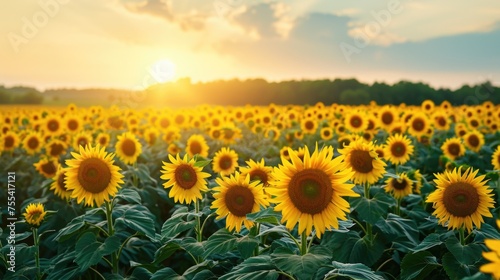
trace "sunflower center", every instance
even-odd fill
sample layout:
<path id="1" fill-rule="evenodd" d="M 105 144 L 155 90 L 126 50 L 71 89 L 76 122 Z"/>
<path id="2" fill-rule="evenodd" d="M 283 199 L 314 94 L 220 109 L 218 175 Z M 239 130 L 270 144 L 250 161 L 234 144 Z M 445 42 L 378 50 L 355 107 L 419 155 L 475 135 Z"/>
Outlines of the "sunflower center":
<path id="1" fill-rule="evenodd" d="M 57 156 L 61 154 L 63 152 L 64 148 L 62 144 L 56 143 L 52 143 L 50 147 L 50 155 L 53 156 Z"/>
<path id="2" fill-rule="evenodd" d="M 392 113 L 390 112 L 385 112 L 383 113 L 381 118 L 383 123 L 387 125 L 392 123 L 394 118 Z"/>
<path id="3" fill-rule="evenodd" d="M 468 137 L 468 141 L 471 146 L 475 147 L 479 146 L 479 142 L 480 142 L 478 137 L 476 137 L 478 136 L 473 134 Z"/>
<path id="4" fill-rule="evenodd" d="M 470 122 L 471 126 L 476 127 L 480 126 L 479 125 L 479 122 L 477 120 L 473 120 Z"/>
<path id="5" fill-rule="evenodd" d="M 105 137 L 100 137 L 99 140 L 99 144 L 102 146 L 107 146 L 107 138 Z"/>
<path id="6" fill-rule="evenodd" d="M 341 147 L 345 147 L 349 145 L 350 144 L 350 140 L 346 138 L 347 139 L 343 139 L 339 142 L 339 146 Z"/>
<path id="7" fill-rule="evenodd" d="M 59 128 L 59 122 L 56 120 L 50 120 L 47 125 L 47 128 L 51 131 L 53 132 L 58 130 Z"/>
<path id="8" fill-rule="evenodd" d="M 447 122 L 446 122 L 445 118 L 441 117 L 437 119 L 438 124 L 442 127 L 446 126 Z"/>
<path id="9" fill-rule="evenodd" d="M 72 131 L 74 131 L 78 129 L 78 122 L 74 120 L 70 120 L 67 124 L 68 128 Z"/>
<path id="10" fill-rule="evenodd" d="M 220 158 L 219 165 L 222 170 L 226 170 L 231 168 L 232 166 L 232 158 L 229 156 L 225 155 Z"/>
<path id="11" fill-rule="evenodd" d="M 404 143 L 400 142 L 396 142 L 391 145 L 391 153 L 396 157 L 400 157 L 405 155 L 406 151 L 406 147 Z"/>
<path id="12" fill-rule="evenodd" d="M 412 125 L 413 129 L 417 131 L 421 131 L 425 128 L 425 124 L 424 120 L 423 120 L 420 118 L 415 118 L 417 119 L 413 120 Z"/>
<path id="13" fill-rule="evenodd" d="M 369 152 L 368 151 L 358 150 L 352 150 L 351 155 L 350 162 L 353 169 L 358 172 L 363 173 L 368 173 L 372 171 L 373 167 L 372 163 L 373 159 Z"/>
<path id="14" fill-rule="evenodd" d="M 291 178 L 288 189 L 288 193 L 291 200 L 294 205 L 299 211 L 313 215 L 321 212 L 327 208 L 332 199 L 333 193 L 332 183 L 329 176 L 321 170 L 315 169 L 306 169 L 298 172 Z"/>
<path id="15" fill-rule="evenodd" d="M 111 171 L 108 165 L 100 159 L 96 158 L 89 158 L 82 161 L 78 170 L 78 180 L 83 189 L 89 192 L 94 193 L 99 193 L 105 190 L 109 185 L 111 181 Z"/>
<path id="16" fill-rule="evenodd" d="M 212 134 L 213 138 L 217 139 L 219 138 L 221 134 L 220 130 L 214 130 Z"/>
<path id="17" fill-rule="evenodd" d="M 312 130 L 314 127 L 314 125 L 312 121 L 306 121 L 305 124 L 305 128 L 308 130 Z"/>
<path id="18" fill-rule="evenodd" d="M 247 213 L 251 213 L 254 205 L 254 196 L 251 190 L 245 187 L 239 186 L 234 186 L 229 188 L 225 195 L 225 199 L 226 205 L 229 211 L 234 215 L 238 217 L 245 217 Z"/>
<path id="19" fill-rule="evenodd" d="M 224 129 L 224 138 L 227 139 L 232 139 L 235 133 L 234 131 L 230 129 L 226 129 L 225 131 Z"/>
<path id="20" fill-rule="evenodd" d="M 187 190 L 190 189 L 196 184 L 197 178 L 196 172 L 190 165 L 186 164 L 179 165 L 176 169 L 174 173 L 175 175 L 175 179 L 178 185 L 182 188 Z"/>
<path id="21" fill-rule="evenodd" d="M 190 143 L 190 150 L 193 155 L 197 154 L 201 154 L 202 150 L 202 148 L 201 144 L 197 141 L 194 141 Z"/>
<path id="22" fill-rule="evenodd" d="M 406 180 L 402 179 L 393 179 L 392 182 L 392 186 L 397 190 L 405 190 L 408 185 Z"/>
<path id="23" fill-rule="evenodd" d="M 250 173 L 249 171 L 250 177 L 250 181 L 252 181 L 256 180 L 261 181 L 265 186 L 268 182 L 268 176 L 266 172 L 262 170 L 258 169 L 254 170 L 253 169 Z"/>
<path id="24" fill-rule="evenodd" d="M 65 191 L 67 191 L 65 181 L 64 183 L 65 175 L 66 174 L 62 173 L 58 176 L 57 183 L 57 184 L 59 188 Z"/>
<path id="25" fill-rule="evenodd" d="M 81 146 L 85 147 L 88 143 L 88 141 L 86 137 L 81 137 L 79 138 L 78 138 L 77 142 L 79 146 Z"/>
<path id="26" fill-rule="evenodd" d="M 460 152 L 460 145 L 456 143 L 451 143 L 448 147 L 448 151 L 451 155 L 455 156 L 458 156 Z"/>
<path id="27" fill-rule="evenodd" d="M 41 214 L 41 213 L 37 211 L 38 212 L 33 212 L 32 215 L 32 219 L 36 221 L 37 220 L 38 220 Z"/>
<path id="28" fill-rule="evenodd" d="M 362 124 L 362 119 L 358 116 L 353 116 L 350 120 L 350 122 L 351 126 L 355 128 L 359 128 Z"/>
<path id="29" fill-rule="evenodd" d="M 9 148 L 13 147 L 14 143 L 14 139 L 13 137 L 9 135 L 10 136 L 5 137 L 4 140 L 4 146 L 5 148 Z"/>
<path id="30" fill-rule="evenodd" d="M 46 174 L 50 175 L 55 173 L 56 171 L 56 167 L 52 161 L 50 161 L 41 165 L 41 170 Z"/>
<path id="31" fill-rule="evenodd" d="M 324 129 L 323 134 L 325 137 L 329 137 L 331 134 L 330 135 L 330 130 L 325 130 Z"/>
<path id="32" fill-rule="evenodd" d="M 479 199 L 479 195 L 476 189 L 471 184 L 462 182 L 451 183 L 444 191 L 443 196 L 443 202 L 446 209 L 449 213 L 455 216 L 460 217 L 466 217 L 472 215 L 477 209 L 480 203 Z"/>
<path id="33" fill-rule="evenodd" d="M 30 149 L 36 149 L 39 145 L 40 144 L 37 138 L 36 137 L 32 137 L 28 140 L 27 145 Z"/>
<path id="34" fill-rule="evenodd" d="M 136 145 L 134 141 L 130 139 L 125 139 L 122 144 L 121 149 L 122 147 L 122 151 L 125 155 L 130 157 L 135 155 L 136 149 Z"/>

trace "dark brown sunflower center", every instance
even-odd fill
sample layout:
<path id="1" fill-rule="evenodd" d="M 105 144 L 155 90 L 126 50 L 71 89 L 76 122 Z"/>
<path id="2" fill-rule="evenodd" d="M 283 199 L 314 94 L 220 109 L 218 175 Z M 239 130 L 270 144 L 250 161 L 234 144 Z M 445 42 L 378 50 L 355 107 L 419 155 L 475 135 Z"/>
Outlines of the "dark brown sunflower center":
<path id="1" fill-rule="evenodd" d="M 309 120 L 310 121 L 306 121 L 305 124 L 305 128 L 308 130 L 312 130 L 314 128 L 314 124 L 313 122 Z"/>
<path id="2" fill-rule="evenodd" d="M 107 146 L 107 143 L 108 141 L 106 137 L 100 137 L 99 140 L 99 144 L 102 146 Z"/>
<path id="3" fill-rule="evenodd" d="M 379 158 L 384 158 L 384 151 L 381 149 L 376 149 L 376 152 Z"/>
<path id="4" fill-rule="evenodd" d="M 265 185 L 268 183 L 268 176 L 266 172 L 260 169 L 256 169 L 249 172 L 251 181 L 257 180 L 261 182 Z"/>
<path id="5" fill-rule="evenodd" d="M 456 156 L 458 156 L 460 153 L 460 145 L 456 143 L 451 143 L 448 147 L 448 151 L 451 155 Z"/>
<path id="6" fill-rule="evenodd" d="M 288 189 L 288 194 L 293 204 L 299 211 L 313 215 L 320 213 L 326 209 L 332 200 L 333 193 L 333 189 L 331 181 L 328 175 L 321 170 L 315 169 L 306 169 L 298 172 L 291 178 Z"/>
<path id="7" fill-rule="evenodd" d="M 177 115 L 175 119 L 176 124 L 181 124 L 183 123 L 185 119 L 183 115 Z"/>
<path id="8" fill-rule="evenodd" d="M 75 120 L 72 120 L 68 121 L 67 125 L 70 130 L 73 131 L 77 130 L 79 125 L 78 126 L 78 122 Z"/>
<path id="9" fill-rule="evenodd" d="M 350 144 L 350 140 L 348 139 L 341 139 L 339 143 L 339 146 L 343 148 L 344 147 L 348 146 Z"/>
<path id="10" fill-rule="evenodd" d="M 56 120 L 50 120 L 47 124 L 47 128 L 52 132 L 54 132 L 58 130 L 59 128 L 59 122 Z"/>
<path id="11" fill-rule="evenodd" d="M 351 165 L 354 170 L 355 171 L 361 173 L 368 173 L 372 171 L 373 167 L 372 163 L 373 159 L 369 152 L 368 151 L 358 150 L 353 150 L 351 153 L 350 161 Z"/>
<path id="12" fill-rule="evenodd" d="M 81 137 L 79 138 L 78 138 L 77 142 L 79 146 L 83 146 L 84 148 L 88 143 L 89 145 L 89 142 L 87 138 L 85 137 Z"/>
<path id="13" fill-rule="evenodd" d="M 403 190 L 407 188 L 408 187 L 408 183 L 407 180 L 401 179 L 395 179 L 395 177 L 392 181 L 392 186 L 397 190 Z"/>
<path id="14" fill-rule="evenodd" d="M 443 196 L 443 203 L 447 211 L 451 214 L 458 217 L 465 217 L 470 215 L 474 213 L 477 209 L 480 203 L 479 199 L 479 195 L 476 189 L 471 184 L 462 182 L 451 183 L 444 191 Z"/>
<path id="15" fill-rule="evenodd" d="M 222 170 L 226 170 L 231 168 L 233 166 L 233 162 L 231 157 L 227 155 L 225 155 L 221 157 L 219 161 L 219 166 Z"/>
<path id="16" fill-rule="evenodd" d="M 220 138 L 221 134 L 220 130 L 215 130 L 214 132 L 213 130 L 212 137 L 216 139 Z"/>
<path id="17" fill-rule="evenodd" d="M 195 185 L 197 181 L 197 177 L 196 172 L 193 168 L 193 167 L 187 164 L 182 164 L 176 168 L 174 173 L 175 179 L 177 183 L 181 188 L 186 189 L 190 189 Z"/>
<path id="18" fill-rule="evenodd" d="M 50 161 L 41 165 L 41 169 L 45 174 L 50 175 L 54 175 L 52 174 L 56 173 L 56 167 L 52 161 Z"/>
<path id="19" fill-rule="evenodd" d="M 382 115 L 381 119 L 383 123 L 387 125 L 392 123 L 394 118 L 393 114 L 390 112 L 384 112 Z"/>
<path id="20" fill-rule="evenodd" d="M 109 185 L 111 181 L 112 174 L 110 169 L 108 165 L 100 159 L 96 158 L 89 158 L 82 161 L 78 170 L 78 180 L 82 188 L 87 191 L 93 193 L 99 193 L 105 190 Z"/>
<path id="21" fill-rule="evenodd" d="M 254 205 L 254 196 L 250 189 L 240 186 L 234 186 L 229 188 L 225 196 L 225 202 L 228 209 L 232 214 L 238 217 L 244 217 L 248 214 L 251 213 Z"/>
<path id="22" fill-rule="evenodd" d="M 9 135 L 4 138 L 4 148 L 11 148 L 13 147 L 15 142 L 13 137 Z"/>
<path id="23" fill-rule="evenodd" d="M 425 122 L 424 120 L 420 118 L 417 118 L 413 120 L 412 124 L 412 128 L 417 131 L 423 131 L 425 127 Z"/>
<path id="24" fill-rule="evenodd" d="M 57 183 L 57 185 L 61 190 L 66 191 L 67 191 L 65 181 L 64 183 L 65 176 L 64 172 L 62 173 L 58 176 Z"/>
<path id="25" fill-rule="evenodd" d="M 371 130 L 375 128 L 375 124 L 372 120 L 368 120 L 368 125 L 367 130 Z"/>
<path id="26" fill-rule="evenodd" d="M 121 147 L 122 152 L 127 156 L 130 157 L 134 156 L 136 152 L 136 145 L 134 141 L 130 139 L 125 139 L 122 144 Z"/>
<path id="27" fill-rule="evenodd" d="M 330 137 L 331 133 L 330 134 L 330 130 L 324 130 L 323 132 L 323 136 L 326 137 Z"/>
<path id="28" fill-rule="evenodd" d="M 50 145 L 50 155 L 55 157 L 56 156 L 61 155 L 64 150 L 64 146 L 62 144 L 56 143 L 54 143 Z"/>
<path id="29" fill-rule="evenodd" d="M 35 149 L 39 147 L 40 143 L 38 139 L 39 138 L 33 137 L 31 137 L 27 142 L 27 146 L 31 149 Z"/>
<path id="30" fill-rule="evenodd" d="M 350 122 L 351 126 L 355 128 L 359 128 L 362 124 L 362 119 L 358 116 L 353 116 L 350 120 Z"/>
<path id="31" fill-rule="evenodd" d="M 477 135 L 472 134 L 472 135 L 469 136 L 468 139 L 469 144 L 473 147 L 475 147 L 479 146 L 480 141 Z"/>
<path id="32" fill-rule="evenodd" d="M 201 154 L 202 150 L 202 146 L 198 141 L 194 141 L 190 143 L 190 150 L 193 155 L 197 154 Z"/>
<path id="33" fill-rule="evenodd" d="M 479 126 L 479 122 L 476 120 L 472 120 L 470 123 L 472 127 L 478 127 Z"/>
<path id="34" fill-rule="evenodd" d="M 445 118 L 441 117 L 440 116 L 437 120 L 437 122 L 441 127 L 446 126 L 447 123 Z"/>
<path id="35" fill-rule="evenodd" d="M 164 118 L 162 118 L 159 123 L 161 124 L 159 125 L 163 128 L 167 128 L 170 124 L 170 121 L 168 119 Z"/>
<path id="36" fill-rule="evenodd" d="M 224 138 L 227 139 L 232 139 L 235 134 L 235 132 L 234 131 L 230 129 L 226 129 L 225 131 L 224 129 Z"/>
<path id="37" fill-rule="evenodd" d="M 400 142 L 396 142 L 391 145 L 391 152 L 393 156 L 397 157 L 401 157 L 405 155 L 406 153 L 406 147 L 404 143 Z"/>

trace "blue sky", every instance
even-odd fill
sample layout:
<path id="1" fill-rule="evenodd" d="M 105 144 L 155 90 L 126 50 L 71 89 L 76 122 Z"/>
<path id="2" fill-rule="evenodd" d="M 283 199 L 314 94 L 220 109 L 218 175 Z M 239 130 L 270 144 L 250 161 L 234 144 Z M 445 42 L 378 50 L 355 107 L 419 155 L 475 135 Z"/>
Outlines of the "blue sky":
<path id="1" fill-rule="evenodd" d="M 316 1 L 206 0 L 111 0 L 104 1 L 61 0 L 43 0 L 39 1 L 3 1 L 0 5 L 0 17 L 2 17 L 0 49 L 0 83 L 8 85 L 31 85 L 42 89 L 52 87 L 103 87 L 134 88 L 145 84 L 146 78 L 157 63 L 168 61 L 171 66 L 169 80 L 188 76 L 194 81 L 239 78 L 264 78 L 273 81 L 291 79 L 356 78 L 364 82 L 384 81 L 390 83 L 405 80 L 426 82 L 436 87 L 456 88 L 465 83 L 473 84 L 488 80 L 500 85 L 500 1 L 419 1 L 401 0 L 379 1 L 342 1 L 320 0 Z"/>

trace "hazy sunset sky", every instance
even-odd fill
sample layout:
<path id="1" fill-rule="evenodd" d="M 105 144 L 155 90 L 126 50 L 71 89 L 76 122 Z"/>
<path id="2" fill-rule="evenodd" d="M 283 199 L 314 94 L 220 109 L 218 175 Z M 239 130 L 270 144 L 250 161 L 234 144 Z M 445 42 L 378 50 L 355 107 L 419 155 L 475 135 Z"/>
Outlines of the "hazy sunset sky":
<path id="1" fill-rule="evenodd" d="M 155 66 L 167 67 L 169 72 L 164 80 L 189 77 L 194 81 L 240 78 L 263 78 L 273 81 L 291 79 L 348 78 L 353 77 L 365 82 L 383 81 L 393 83 L 402 79 L 429 83 L 434 86 L 456 88 L 465 83 L 473 84 L 488 80 L 500 85 L 500 1 L 435 1 L 383 0 L 338 1 L 328 0 L 309 1 L 215 0 L 47 0 L 36 1 L 20 0 L 0 2 L 0 83 L 7 86 L 22 85 L 33 86 L 39 89 L 66 87 L 86 88 L 91 87 L 133 88 L 145 83 Z"/>

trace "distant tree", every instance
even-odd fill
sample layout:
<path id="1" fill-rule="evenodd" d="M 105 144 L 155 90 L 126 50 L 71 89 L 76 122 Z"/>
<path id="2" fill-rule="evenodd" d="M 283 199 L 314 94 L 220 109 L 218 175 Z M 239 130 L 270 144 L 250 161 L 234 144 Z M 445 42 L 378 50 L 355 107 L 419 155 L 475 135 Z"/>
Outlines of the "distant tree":
<path id="1" fill-rule="evenodd" d="M 340 94 L 340 102 L 341 104 L 352 105 L 356 105 L 369 104 L 370 100 L 370 98 L 369 94 L 366 90 L 362 89 L 357 89 L 353 90 L 349 89 L 344 91 Z"/>

